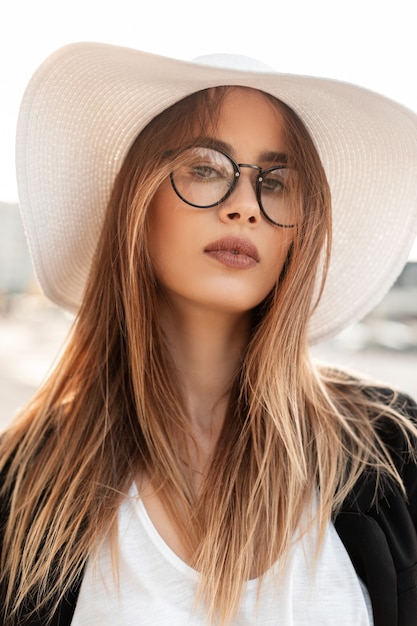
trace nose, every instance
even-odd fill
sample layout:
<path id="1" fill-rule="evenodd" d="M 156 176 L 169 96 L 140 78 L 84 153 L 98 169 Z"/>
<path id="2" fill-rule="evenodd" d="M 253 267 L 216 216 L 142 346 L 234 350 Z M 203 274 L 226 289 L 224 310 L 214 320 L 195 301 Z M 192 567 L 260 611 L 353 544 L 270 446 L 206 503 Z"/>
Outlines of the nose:
<path id="1" fill-rule="evenodd" d="M 241 172 L 238 181 L 229 197 L 219 206 L 219 218 L 223 221 L 229 222 L 233 220 L 245 224 L 251 224 L 256 225 L 261 219 L 261 214 L 255 191 L 255 187 L 250 172 Z"/>

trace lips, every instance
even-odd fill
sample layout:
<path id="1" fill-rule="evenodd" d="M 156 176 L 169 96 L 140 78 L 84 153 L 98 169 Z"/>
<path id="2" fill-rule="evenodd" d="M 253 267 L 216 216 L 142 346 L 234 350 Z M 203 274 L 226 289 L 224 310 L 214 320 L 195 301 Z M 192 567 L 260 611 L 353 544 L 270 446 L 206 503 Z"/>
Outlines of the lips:
<path id="1" fill-rule="evenodd" d="M 254 266 L 260 261 L 259 253 L 255 245 L 250 240 L 242 238 L 228 236 L 211 243 L 204 249 L 205 253 L 228 267 L 238 269 L 246 269 Z"/>

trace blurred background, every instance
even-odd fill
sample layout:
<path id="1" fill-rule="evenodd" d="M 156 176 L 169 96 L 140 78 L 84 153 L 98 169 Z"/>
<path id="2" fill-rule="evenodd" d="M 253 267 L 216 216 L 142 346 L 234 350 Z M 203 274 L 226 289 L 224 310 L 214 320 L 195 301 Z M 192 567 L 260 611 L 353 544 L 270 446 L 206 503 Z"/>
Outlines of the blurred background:
<path id="1" fill-rule="evenodd" d="M 47 301 L 40 293 L 33 275 L 20 220 L 14 166 L 14 138 L 19 106 L 27 82 L 40 63 L 58 47 L 74 41 L 100 41 L 139 48 L 151 52 L 187 59 L 214 52 L 227 52 L 245 54 L 259 59 L 280 71 L 329 77 L 356 83 L 380 92 L 417 112 L 417 91 L 414 80 L 417 45 L 415 34 L 415 3 L 411 0 L 397 0 L 394 7 L 391 0 L 352 0 L 348 3 L 338 3 L 333 0 L 265 0 L 259 5 L 212 0 L 203 4 L 190 0 L 159 0 L 155 4 L 132 0 L 3 0 L 0 4 L 0 397 L 0 430 L 35 391 L 58 354 L 71 323 L 71 317 Z M 411 252 L 408 264 L 387 296 L 363 321 L 350 327 L 330 342 L 313 349 L 318 358 L 347 367 L 392 384 L 417 397 L 417 243 Z"/>

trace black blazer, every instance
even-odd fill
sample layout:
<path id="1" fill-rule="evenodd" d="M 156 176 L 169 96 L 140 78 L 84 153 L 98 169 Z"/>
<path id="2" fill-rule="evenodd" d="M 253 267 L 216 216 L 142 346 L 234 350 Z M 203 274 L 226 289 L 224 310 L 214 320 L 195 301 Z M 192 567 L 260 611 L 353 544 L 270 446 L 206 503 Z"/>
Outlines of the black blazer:
<path id="1" fill-rule="evenodd" d="M 334 520 L 336 530 L 345 546 L 357 573 L 367 586 L 372 602 L 375 626 L 417 626 L 417 465 L 415 461 L 404 457 L 405 444 L 400 432 L 390 424 L 384 431 L 384 438 L 392 451 L 392 457 L 404 481 L 406 495 L 391 480 L 379 485 L 375 499 L 375 478 L 372 472 L 363 476 L 345 501 L 341 510 Z M 78 581 L 60 604 L 50 626 L 70 626 L 82 581 Z M 15 626 L 47 626 L 45 611 L 26 620 L 20 615 Z M 417 421 L 417 404 L 402 395 L 400 399 L 402 412 Z M 2 541 L 2 530 L 7 514 L 7 502 L 0 500 L 0 546 Z M 0 587 L 0 617 L 3 604 L 1 597 L 4 592 Z M 392 393 L 385 389 L 384 393 L 387 398 Z"/>

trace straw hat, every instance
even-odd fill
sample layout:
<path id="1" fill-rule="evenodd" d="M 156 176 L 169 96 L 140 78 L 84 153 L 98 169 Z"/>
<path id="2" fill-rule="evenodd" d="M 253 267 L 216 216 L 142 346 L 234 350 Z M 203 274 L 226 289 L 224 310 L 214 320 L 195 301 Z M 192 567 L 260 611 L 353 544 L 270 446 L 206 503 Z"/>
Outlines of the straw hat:
<path id="1" fill-rule="evenodd" d="M 58 50 L 43 63 L 29 83 L 22 102 L 17 131 L 17 176 L 22 215 L 36 272 L 42 289 L 51 300 L 73 312 L 79 307 L 114 179 L 133 140 L 149 121 L 164 109 L 193 92 L 213 86 L 230 84 L 254 87 L 269 93 L 285 102 L 299 114 L 314 139 L 327 174 L 333 197 L 334 226 L 331 265 L 320 304 L 311 317 L 309 330 L 311 343 L 327 339 L 367 313 L 381 299 L 402 270 L 417 232 L 417 116 L 402 106 L 364 88 L 328 79 L 276 73 L 245 57 L 217 55 L 193 62 L 180 61 L 131 49 L 98 43 L 76 43 Z"/>

